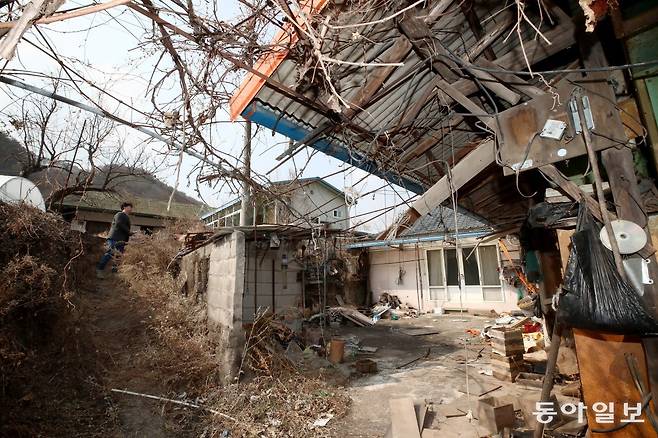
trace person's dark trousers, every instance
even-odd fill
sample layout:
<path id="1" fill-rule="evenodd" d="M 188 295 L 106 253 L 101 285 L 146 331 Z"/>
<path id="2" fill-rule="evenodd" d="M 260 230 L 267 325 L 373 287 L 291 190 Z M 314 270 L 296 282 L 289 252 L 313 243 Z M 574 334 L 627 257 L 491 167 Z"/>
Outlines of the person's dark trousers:
<path id="1" fill-rule="evenodd" d="M 97 266 L 97 270 L 103 271 L 110 260 L 112 260 L 117 251 L 123 254 L 125 247 L 125 242 L 121 241 L 116 241 L 111 239 L 107 239 L 106 244 L 107 250 L 99 262 Z M 117 268 L 116 263 L 114 263 L 112 269 L 113 272 L 116 272 Z"/>

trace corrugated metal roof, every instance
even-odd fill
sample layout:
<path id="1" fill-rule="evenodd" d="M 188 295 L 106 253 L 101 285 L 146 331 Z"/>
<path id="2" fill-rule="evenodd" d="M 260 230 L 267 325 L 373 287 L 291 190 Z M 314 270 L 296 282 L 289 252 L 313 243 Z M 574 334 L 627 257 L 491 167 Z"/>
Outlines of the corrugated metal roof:
<path id="1" fill-rule="evenodd" d="M 404 60 L 404 66 L 396 69 L 384 83 L 384 88 L 411 73 L 411 78 L 382 98 L 375 104 L 356 115 L 353 121 L 367 131 L 389 135 L 390 143 L 401 150 L 413 147 L 433 133 L 448 125 L 451 115 L 443 110 L 443 116 L 438 105 L 427 105 L 414 120 L 414 133 L 420 133 L 421 137 L 405 132 L 397 134 L 392 131 L 409 104 L 414 102 L 430 86 L 435 75 L 416 53 L 412 50 Z M 340 41 L 344 46 L 334 57 L 343 61 L 376 63 L 379 56 L 389 48 L 400 34 L 394 19 L 379 24 L 338 30 L 329 29 L 325 37 L 328 42 Z M 444 45 L 457 56 L 461 56 L 478 41 L 458 7 L 450 14 L 435 21 L 433 29 Z M 328 122 L 323 115 L 267 87 L 263 87 L 255 97 L 273 109 L 280 118 L 282 113 L 290 116 L 312 130 Z M 336 89 L 347 102 L 355 100 L 367 78 L 377 67 L 359 67 L 328 64 Z M 393 162 L 384 163 L 392 167 L 394 172 L 423 181 L 430 182 L 442 177 L 434 167 L 426 165 L 427 159 L 423 156 L 405 164 L 397 162 L 392 155 Z M 454 132 L 444 142 L 438 141 L 430 150 L 437 160 L 445 160 L 450 157 L 443 152 L 447 149 L 453 154 L 484 131 L 467 132 L 471 127 L 462 122 L 463 130 Z M 343 24 L 381 19 L 399 7 L 386 7 L 371 10 L 365 15 L 354 14 L 349 8 L 331 22 Z M 296 90 L 300 82 L 300 68 L 289 59 L 282 63 L 272 77 Z M 343 147 L 369 153 L 373 148 L 373 143 L 357 140 L 353 134 L 348 138 L 334 134 L 330 136 Z M 519 44 L 516 37 L 506 39 L 501 37 L 490 46 L 497 56 L 505 55 Z M 493 3 L 475 4 L 476 12 L 482 18 L 503 7 Z M 499 14 L 483 23 L 483 33 L 491 32 L 504 18 L 505 14 Z M 325 100 L 325 95 L 313 96 L 319 90 L 307 90 L 307 96 Z M 422 167 L 421 175 L 415 174 L 417 167 Z M 525 35 L 529 38 L 530 33 L 526 28 Z"/>
<path id="2" fill-rule="evenodd" d="M 486 115 L 475 116 L 447 98 L 437 98 L 432 95 L 438 76 L 424 55 L 419 55 L 415 48 L 402 55 L 402 66 L 394 68 L 373 96 L 369 96 L 362 108 L 339 108 L 350 119 L 340 121 L 330 113 L 337 105 L 324 80 L 330 81 L 342 99 L 348 102 L 359 102 L 363 90 L 382 67 L 325 63 L 326 71 L 319 72 L 317 60 L 311 55 L 283 61 L 273 74 L 274 78 L 285 86 L 320 105 L 300 104 L 301 98 L 290 98 L 270 86 L 263 87 L 243 112 L 243 116 L 298 141 L 307 140 L 310 133 L 322 128 L 330 129 L 315 138 L 312 147 L 418 193 L 422 193 L 443 177 L 446 162 L 453 165 L 470 151 L 473 145 L 492 134 L 489 127 L 484 127 L 482 120 Z M 550 50 L 527 24 L 521 23 L 521 35 L 514 31 L 517 16 L 513 5 L 488 1 L 463 3 L 454 2 L 429 25 L 434 38 L 454 56 L 472 61 L 485 58 L 491 50 L 503 68 L 524 69 L 526 56 L 535 63 L 567 47 L 565 38 Z M 393 2 L 374 0 L 366 2 L 329 4 L 320 16 L 314 17 L 318 32 L 322 32 L 322 53 L 348 63 L 378 63 L 385 59 L 391 63 L 390 47 L 405 48 L 403 42 L 408 40 L 399 27 L 401 16 L 366 25 L 339 29 L 330 26 L 379 20 L 401 10 L 405 5 Z M 503 99 L 493 96 L 494 92 L 481 89 L 482 83 L 475 80 L 467 70 L 454 69 L 453 73 L 459 78 L 451 84 L 491 116 L 510 106 Z M 536 9 L 528 8 L 523 12 L 544 32 L 553 30 L 554 23 L 565 24 L 565 14 L 555 6 L 548 6 L 558 19 L 554 20 L 538 16 Z M 409 109 L 418 101 L 425 103 L 406 126 L 399 126 Z M 462 6 L 474 8 L 481 30 L 470 25 Z M 473 52 L 483 37 L 494 33 L 498 36 L 486 49 Z M 434 5 L 423 4 L 414 10 L 418 18 L 429 12 Z M 523 103 L 532 96 L 515 89 Z M 533 40 L 538 40 L 532 52 L 524 51 Z M 304 53 L 312 48 L 302 46 L 295 54 Z M 520 50 L 519 37 L 527 44 Z M 420 44 L 432 44 L 432 40 L 427 39 Z M 507 30 L 499 31 L 504 21 Z"/>

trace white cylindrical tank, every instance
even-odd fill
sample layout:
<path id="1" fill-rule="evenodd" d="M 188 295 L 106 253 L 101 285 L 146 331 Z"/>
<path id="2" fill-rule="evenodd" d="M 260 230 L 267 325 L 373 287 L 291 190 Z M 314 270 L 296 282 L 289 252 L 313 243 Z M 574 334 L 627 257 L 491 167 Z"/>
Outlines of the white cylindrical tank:
<path id="1" fill-rule="evenodd" d="M 45 212 L 45 203 L 42 194 L 36 185 L 26 178 L 15 176 L 0 175 L 0 201 L 10 203 L 18 203 L 23 202 L 39 209 Z"/>

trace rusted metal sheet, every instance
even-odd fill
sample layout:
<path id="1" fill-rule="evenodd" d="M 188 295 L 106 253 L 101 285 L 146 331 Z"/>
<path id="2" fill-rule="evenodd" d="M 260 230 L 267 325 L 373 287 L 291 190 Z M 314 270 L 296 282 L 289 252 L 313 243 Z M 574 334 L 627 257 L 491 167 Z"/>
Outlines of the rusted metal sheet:
<path id="1" fill-rule="evenodd" d="M 506 175 L 514 174 L 517 170 L 522 171 L 565 160 L 586 154 L 585 144 L 581 136 L 576 134 L 571 119 L 568 103 L 575 88 L 583 87 L 583 94 L 589 98 L 594 121 L 593 148 L 598 151 L 615 146 L 619 147 L 626 143 L 626 138 L 618 134 L 624 132 L 619 110 L 615 106 L 615 97 L 611 86 L 603 78 L 599 80 L 591 80 L 579 82 L 564 80 L 550 93 L 540 96 L 502 112 L 498 119 L 500 126 L 499 130 L 500 154 Z M 558 140 L 540 137 L 540 133 L 548 119 L 565 122 L 567 126 L 562 138 Z"/>

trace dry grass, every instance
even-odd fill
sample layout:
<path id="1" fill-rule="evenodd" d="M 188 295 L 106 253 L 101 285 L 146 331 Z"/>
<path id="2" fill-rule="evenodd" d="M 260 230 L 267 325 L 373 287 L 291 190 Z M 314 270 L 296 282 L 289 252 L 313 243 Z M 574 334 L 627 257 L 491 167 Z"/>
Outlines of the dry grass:
<path id="1" fill-rule="evenodd" d="M 309 378 L 297 372 L 292 364 L 279 351 L 274 353 L 265 344 L 277 343 L 277 338 L 290 336 L 267 315 L 257 320 L 252 335 L 245 342 L 248 347 L 245 368 L 268 375 L 226 386 L 220 386 L 215 351 L 216 345 L 207 329 L 205 303 L 197 303 L 181 294 L 181 285 L 167 267 L 181 245 L 176 238 L 180 228 L 163 230 L 150 237 L 144 237 L 130 242 L 119 270 L 120 276 L 139 297 L 145 298 L 154 311 L 151 325 L 161 342 L 149 352 L 158 371 L 170 387 L 184 388 L 187 394 L 204 405 L 233 417 L 236 421 L 213 415 L 209 416 L 205 436 L 222 436 L 223 431 L 230 431 L 230 437 L 314 437 L 333 436 L 331 424 L 323 428 L 312 428 L 312 424 L 323 413 L 333 414 L 336 419 L 344 415 L 349 406 L 349 398 L 344 390 L 333 386 L 321 378 Z"/>
<path id="2" fill-rule="evenodd" d="M 120 277 L 144 304 L 151 307 L 153 318 L 149 326 L 160 342 L 151 346 L 147 354 L 153 355 L 153 360 L 168 386 L 177 387 L 185 387 L 187 394 L 200 394 L 210 386 L 217 385 L 219 380 L 213 339 L 208 335 L 205 306 L 185 299 L 180 293 L 181 285 L 168 269 L 181 244 L 172 230 L 168 228 L 149 236 L 144 236 L 131 240 L 122 259 L 119 271 Z"/>
<path id="3" fill-rule="evenodd" d="M 49 336 L 59 317 L 66 313 L 79 279 L 84 277 L 84 267 L 79 264 L 80 257 L 85 251 L 85 246 L 79 234 L 70 230 L 69 224 L 55 216 L 24 205 L 0 204 L 0 282 L 3 286 L 0 290 L 0 358 L 3 383 L 8 379 L 7 372 L 19 365 L 11 360 L 27 354 L 45 337 Z"/>
<path id="4" fill-rule="evenodd" d="M 258 377 L 250 382 L 230 385 L 210 396 L 207 404 L 222 413 L 233 417 L 236 421 L 229 420 L 221 416 L 210 417 L 211 427 L 209 436 L 220 436 L 224 430 L 230 430 L 230 437 L 322 437 L 337 436 L 331 424 L 344 415 L 349 410 L 350 400 L 343 388 L 334 387 L 321 378 L 309 378 L 297 373 L 285 373 L 277 377 Z M 323 414 L 330 414 L 335 418 L 324 428 L 314 428 L 313 423 Z"/>
<path id="5" fill-rule="evenodd" d="M 69 435 L 71 431 L 82 430 L 84 422 L 97 421 L 100 425 L 104 412 L 104 406 L 95 404 L 79 406 L 78 402 L 87 389 L 83 381 L 93 375 L 93 371 L 83 359 L 89 352 L 84 350 L 87 346 L 75 324 L 77 295 L 81 287 L 88 286 L 94 266 L 86 263 L 91 241 L 70 230 L 70 225 L 54 214 L 45 213 L 24 205 L 0 204 L 0 282 L 3 286 L 0 290 L 0 436 L 38 436 L 48 429 L 48 436 Z"/>

